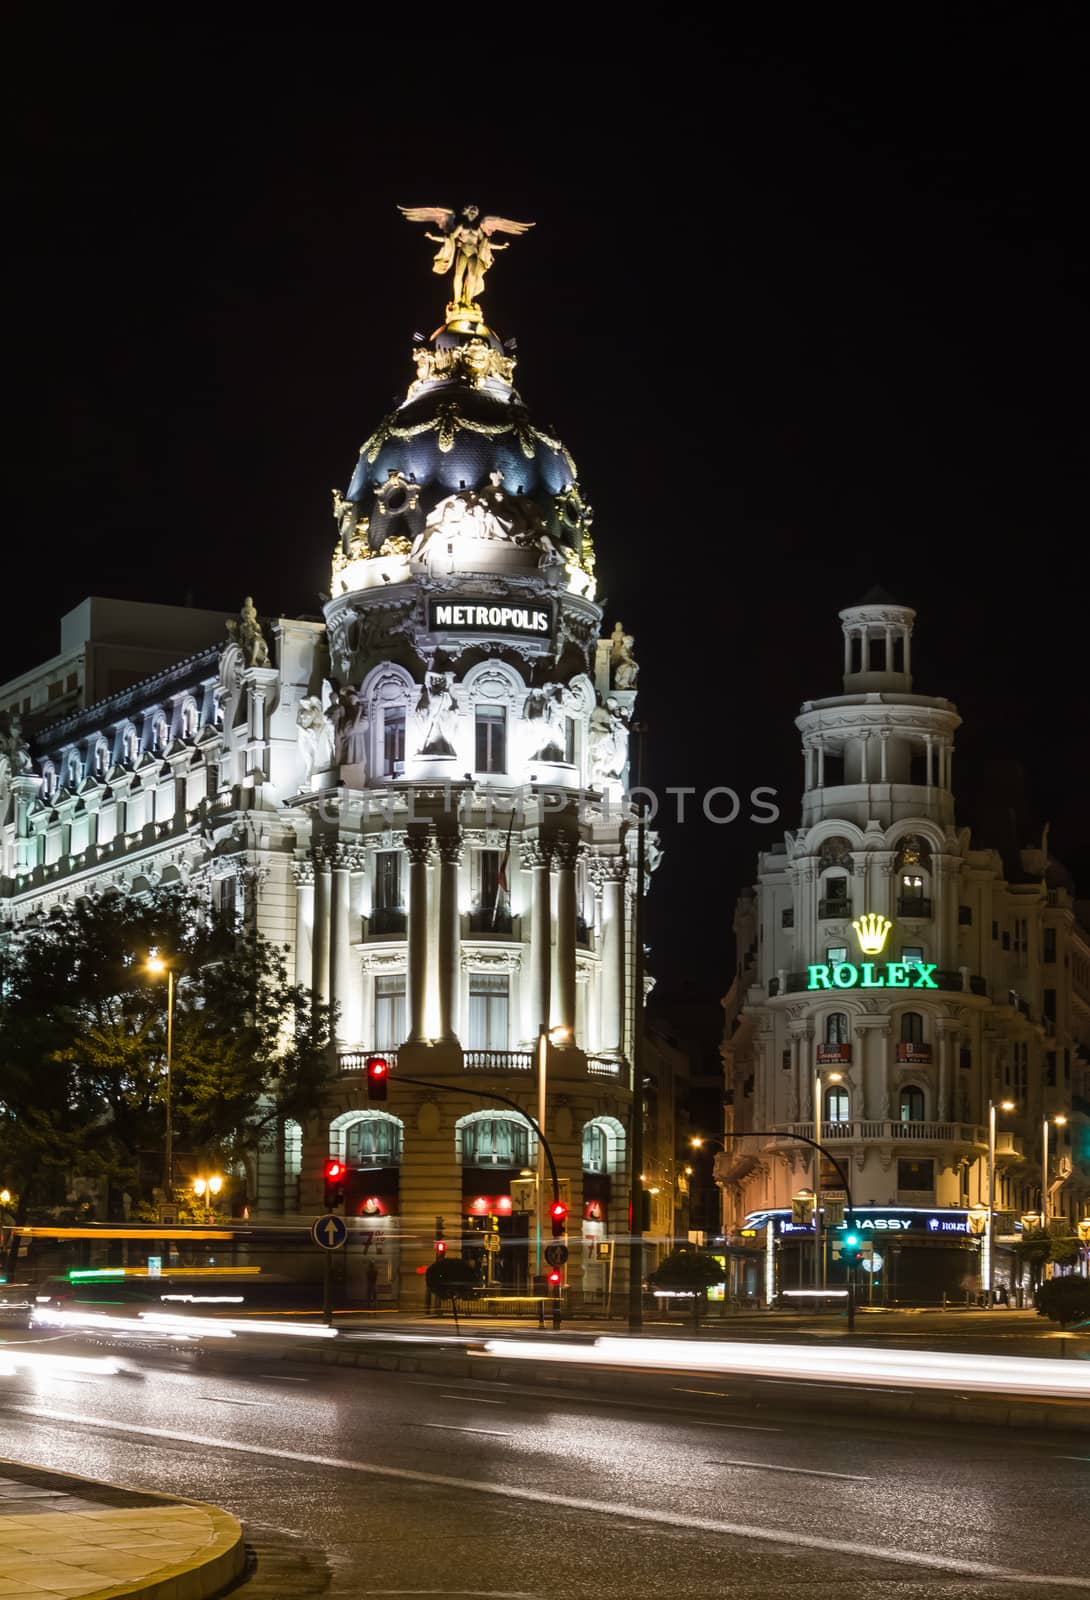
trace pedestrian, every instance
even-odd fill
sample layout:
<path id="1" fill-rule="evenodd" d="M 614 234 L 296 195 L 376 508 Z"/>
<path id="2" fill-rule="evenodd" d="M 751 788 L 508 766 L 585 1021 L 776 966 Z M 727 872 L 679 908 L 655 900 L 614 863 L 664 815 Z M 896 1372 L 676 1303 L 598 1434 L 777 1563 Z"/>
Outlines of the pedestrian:
<path id="1" fill-rule="evenodd" d="M 369 1307 L 375 1306 L 377 1302 L 378 1269 L 374 1261 L 370 1261 L 367 1266 L 366 1273 L 366 1286 L 365 1305 Z"/>

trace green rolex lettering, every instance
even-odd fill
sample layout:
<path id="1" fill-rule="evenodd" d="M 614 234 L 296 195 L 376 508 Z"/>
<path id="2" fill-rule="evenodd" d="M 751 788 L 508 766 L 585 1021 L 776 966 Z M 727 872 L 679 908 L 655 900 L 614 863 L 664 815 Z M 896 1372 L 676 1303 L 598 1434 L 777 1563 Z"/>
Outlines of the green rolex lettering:
<path id="1" fill-rule="evenodd" d="M 886 964 L 887 984 L 891 987 L 910 987 L 908 966 L 901 962 L 891 962 Z"/>
<path id="2" fill-rule="evenodd" d="M 819 988 L 828 988 L 832 986 L 830 978 L 828 965 L 810 965 L 808 969 L 809 975 L 808 988 L 812 990 Z"/>
<path id="3" fill-rule="evenodd" d="M 932 976 L 936 969 L 937 963 L 927 964 L 918 961 L 915 969 L 916 977 L 913 987 L 922 987 L 939 988 Z"/>

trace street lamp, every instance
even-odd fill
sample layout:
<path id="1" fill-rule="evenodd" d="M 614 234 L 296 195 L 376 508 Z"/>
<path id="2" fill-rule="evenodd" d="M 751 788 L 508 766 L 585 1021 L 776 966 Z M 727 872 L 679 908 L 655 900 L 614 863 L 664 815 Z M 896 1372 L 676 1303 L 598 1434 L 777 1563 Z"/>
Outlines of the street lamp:
<path id="1" fill-rule="evenodd" d="M 822 1129 L 822 1105 L 823 1083 L 821 1071 L 816 1070 L 814 1080 L 814 1098 L 813 1107 L 814 1129 L 813 1183 L 814 1197 L 814 1242 L 815 1252 L 814 1281 L 815 1289 L 820 1290 L 824 1287 L 824 1247 L 822 1228 L 820 1180 L 820 1169 Z M 838 1070 L 827 1074 L 828 1082 L 837 1083 L 842 1082 L 842 1075 Z"/>
<path id="2" fill-rule="evenodd" d="M 205 1199 L 206 1213 L 206 1221 L 212 1219 L 214 1197 L 218 1196 L 223 1187 L 224 1179 L 220 1174 L 212 1174 L 206 1178 L 198 1177 L 193 1180 L 193 1190 L 196 1197 Z"/>
<path id="3" fill-rule="evenodd" d="M 167 1024 L 165 1101 L 166 1123 L 164 1172 L 164 1197 L 167 1205 L 173 1204 L 173 1180 L 174 1174 L 172 1118 L 172 1057 L 174 1001 L 174 977 L 173 970 L 169 963 L 155 952 L 150 952 L 146 964 L 146 972 L 155 977 L 167 975 Z"/>
<path id="4" fill-rule="evenodd" d="M 547 1080 L 547 1060 L 549 1043 L 558 1044 L 569 1041 L 572 1030 L 561 1025 L 550 1029 L 543 1023 L 538 1030 L 538 1128 L 543 1132 L 545 1127 Z M 540 1277 L 542 1270 L 543 1213 L 545 1190 L 545 1153 L 543 1141 L 539 1136 L 537 1151 L 537 1179 L 536 1274 Z"/>
<path id="5" fill-rule="evenodd" d="M 989 1310 L 994 1308 L 995 1293 L 994 1288 L 994 1240 L 996 1137 L 997 1107 L 993 1100 L 989 1100 L 988 1149 L 988 1210 L 985 1239 L 986 1255 L 983 1274 Z M 1015 1103 L 1008 1099 L 1000 1102 L 998 1109 L 1008 1112 L 1015 1110 Z"/>
<path id="6" fill-rule="evenodd" d="M 1063 1114 L 1057 1114 L 1050 1118 L 1046 1115 L 1043 1120 L 1042 1149 L 1042 1188 L 1041 1205 L 1042 1227 L 1047 1232 L 1049 1224 L 1049 1127 L 1050 1121 L 1060 1127 L 1066 1125 L 1067 1117 Z"/>

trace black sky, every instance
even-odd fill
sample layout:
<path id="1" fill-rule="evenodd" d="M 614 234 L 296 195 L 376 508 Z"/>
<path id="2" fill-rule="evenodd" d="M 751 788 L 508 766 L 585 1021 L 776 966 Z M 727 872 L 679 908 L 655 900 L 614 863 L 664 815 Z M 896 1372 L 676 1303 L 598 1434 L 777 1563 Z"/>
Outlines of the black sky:
<path id="1" fill-rule="evenodd" d="M 594 507 L 607 629 L 619 615 L 638 639 L 652 784 L 779 789 L 786 826 L 795 826 L 801 765 L 792 719 L 801 700 L 839 689 L 839 611 L 877 581 L 917 608 L 916 688 L 956 699 L 963 716 L 955 787 L 987 785 L 990 758 L 1024 763 L 1033 818 L 1052 821 L 1052 847 L 1090 886 L 1085 633 L 1087 278 L 1083 104 L 1088 34 L 1074 6 L 853 11 L 799 34 L 785 9 L 765 35 L 676 10 L 551 9 L 525 35 L 514 13 L 477 14 L 465 39 L 448 11 L 417 9 L 405 23 L 372 11 L 332 27 L 134 25 L 127 7 L 20 29 L 6 66 L 8 420 L 5 431 L 2 678 L 56 651 L 58 615 L 90 592 L 233 609 L 251 591 L 263 612 L 316 612 L 333 540 L 329 489 L 346 486 L 361 442 L 409 382 L 411 333 L 435 327 L 445 298 L 420 231 L 401 221 L 394 206 L 477 203 L 538 226 L 499 260 L 486 292 L 491 325 L 519 341 L 519 386 L 538 425 L 554 425 L 573 452 Z M 725 988 L 731 964 L 730 906 L 776 829 L 694 822 L 662 828 L 667 854 L 649 907 L 654 966 L 663 982 Z"/>

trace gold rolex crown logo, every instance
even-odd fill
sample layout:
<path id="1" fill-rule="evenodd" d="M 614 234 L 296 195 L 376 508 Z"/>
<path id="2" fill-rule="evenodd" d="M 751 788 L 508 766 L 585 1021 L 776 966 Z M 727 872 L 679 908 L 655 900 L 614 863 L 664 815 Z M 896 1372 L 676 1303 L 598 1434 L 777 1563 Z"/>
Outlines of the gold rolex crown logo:
<path id="1" fill-rule="evenodd" d="M 892 925 L 889 919 L 879 914 L 868 913 L 852 922 L 862 952 L 866 954 L 879 954 L 884 946 Z"/>

